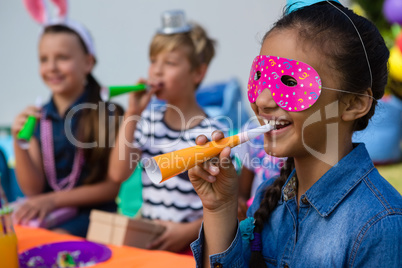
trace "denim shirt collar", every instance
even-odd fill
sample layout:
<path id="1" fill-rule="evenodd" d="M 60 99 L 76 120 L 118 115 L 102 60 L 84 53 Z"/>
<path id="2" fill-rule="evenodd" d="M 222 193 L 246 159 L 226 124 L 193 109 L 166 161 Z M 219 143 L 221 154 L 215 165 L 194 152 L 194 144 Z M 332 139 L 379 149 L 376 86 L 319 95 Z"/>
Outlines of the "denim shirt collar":
<path id="1" fill-rule="evenodd" d="M 46 118 L 59 119 L 59 120 L 65 117 L 72 108 L 77 105 L 84 103 L 88 100 L 89 95 L 89 91 L 87 87 L 84 91 L 76 100 L 66 111 L 62 117 L 59 114 L 56 106 L 54 102 L 53 95 L 50 101 L 46 104 L 44 105 L 43 109 Z"/>
<path id="2" fill-rule="evenodd" d="M 312 206 L 313 206 L 322 217 L 328 216 L 342 201 L 349 192 L 370 172 L 374 169 L 374 166 L 364 144 L 362 143 L 353 144 L 354 149 L 321 177 L 304 195 Z M 297 187 L 297 179 L 296 183 L 292 183 L 295 177 L 295 171 L 294 169 L 282 189 L 282 200 L 286 201 L 294 197 L 294 195 L 288 192 L 292 192 L 291 188 Z"/>

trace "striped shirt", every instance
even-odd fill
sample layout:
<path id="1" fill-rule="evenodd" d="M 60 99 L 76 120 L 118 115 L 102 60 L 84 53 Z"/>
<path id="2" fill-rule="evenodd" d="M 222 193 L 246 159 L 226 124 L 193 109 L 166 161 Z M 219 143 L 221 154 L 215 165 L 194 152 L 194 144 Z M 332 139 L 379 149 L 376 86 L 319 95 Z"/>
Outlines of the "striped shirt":
<path id="1" fill-rule="evenodd" d="M 142 217 L 150 219 L 158 219 L 176 222 L 190 222 L 202 217 L 202 203 L 189 180 L 187 171 L 176 176 L 158 185 L 153 184 L 143 169 L 142 174 L 142 183 L 143 187 L 142 194 L 143 198 L 142 211 Z M 158 110 L 147 110 L 143 112 L 141 120 L 138 124 L 134 135 L 135 139 L 134 145 L 142 151 L 142 163 L 154 156 L 189 147 L 194 146 L 196 137 L 203 134 L 209 138 L 214 130 L 223 130 L 224 126 L 217 121 L 207 117 L 196 126 L 182 131 L 172 129 L 164 122 L 165 107 Z"/>

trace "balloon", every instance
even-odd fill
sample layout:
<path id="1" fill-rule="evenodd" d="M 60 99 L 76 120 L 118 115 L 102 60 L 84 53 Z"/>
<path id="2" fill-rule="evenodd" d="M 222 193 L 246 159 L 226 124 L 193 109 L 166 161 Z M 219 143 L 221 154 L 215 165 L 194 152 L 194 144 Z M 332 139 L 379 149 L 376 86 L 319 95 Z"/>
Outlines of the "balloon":
<path id="1" fill-rule="evenodd" d="M 390 24 L 395 23 L 402 24 L 402 1 L 400 0 L 386 0 L 384 3 L 383 8 L 383 12 L 385 17 Z"/>
<path id="2" fill-rule="evenodd" d="M 355 13 L 358 15 L 365 17 L 367 17 L 367 15 L 365 11 L 359 4 L 355 3 L 351 5 L 351 8 L 354 12 Z"/>
<path id="3" fill-rule="evenodd" d="M 396 39 L 395 44 L 399 49 L 402 54 L 402 31 Z"/>
<path id="4" fill-rule="evenodd" d="M 389 75 L 396 80 L 400 82 L 402 82 L 402 52 L 395 46 L 390 49 L 389 68 Z"/>

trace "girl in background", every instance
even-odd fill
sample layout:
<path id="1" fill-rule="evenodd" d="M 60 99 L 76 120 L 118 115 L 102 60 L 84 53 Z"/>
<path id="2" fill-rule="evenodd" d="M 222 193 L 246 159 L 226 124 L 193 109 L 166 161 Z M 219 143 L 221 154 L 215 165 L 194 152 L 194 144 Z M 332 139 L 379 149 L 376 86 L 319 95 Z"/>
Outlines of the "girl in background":
<path id="1" fill-rule="evenodd" d="M 107 175 L 110 148 L 114 141 L 114 137 L 108 134 L 118 130 L 118 115 L 123 113 L 122 109 L 115 105 L 102 102 L 99 95 L 100 86 L 91 73 L 95 63 L 95 53 L 93 42 L 85 28 L 78 23 L 70 20 L 66 20 L 58 23 L 45 26 L 39 42 L 39 71 L 44 82 L 49 88 L 52 94 L 50 101 L 40 108 L 34 107 L 29 107 L 16 117 L 12 127 L 16 163 L 15 167 L 18 183 L 22 191 L 27 198 L 14 214 L 17 223 L 26 224 L 31 220 L 36 219 L 40 222 L 50 213 L 58 208 L 69 207 L 78 207 L 78 213 L 72 218 L 54 227 L 53 230 L 85 237 L 89 223 L 89 213 L 92 208 L 110 211 L 116 211 L 115 197 L 118 193 L 120 184 L 111 180 Z M 29 114 L 39 119 L 34 135 L 30 142 L 28 150 L 23 149 L 18 145 L 17 136 Z"/>

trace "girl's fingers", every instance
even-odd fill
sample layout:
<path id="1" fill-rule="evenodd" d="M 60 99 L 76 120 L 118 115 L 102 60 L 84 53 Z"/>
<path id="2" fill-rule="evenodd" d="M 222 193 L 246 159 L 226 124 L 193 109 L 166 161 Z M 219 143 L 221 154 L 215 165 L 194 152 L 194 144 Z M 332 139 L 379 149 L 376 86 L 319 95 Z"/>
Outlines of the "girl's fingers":
<path id="1" fill-rule="evenodd" d="M 47 216 L 47 212 L 44 210 L 40 210 L 39 213 L 38 218 L 39 222 L 42 222 L 45 218 Z"/>
<path id="2" fill-rule="evenodd" d="M 223 132 L 219 130 L 215 130 L 212 134 L 211 137 L 213 141 L 219 140 L 224 138 L 224 136 Z"/>
<path id="3" fill-rule="evenodd" d="M 219 158 L 215 157 L 207 161 L 202 164 L 205 171 L 206 170 L 210 175 L 215 176 L 219 174 Z"/>
<path id="4" fill-rule="evenodd" d="M 39 212 L 39 211 L 33 208 L 29 210 L 24 217 L 23 220 L 24 223 L 28 223 L 31 220 L 37 217 L 37 216 Z"/>
<path id="5" fill-rule="evenodd" d="M 208 142 L 208 140 L 206 136 L 204 135 L 201 135 L 197 136 L 196 140 L 196 144 L 198 145 L 202 145 Z"/>
<path id="6" fill-rule="evenodd" d="M 219 159 L 220 168 L 221 166 L 223 169 L 227 169 L 230 168 L 233 164 L 230 155 L 231 151 L 231 148 L 229 147 L 225 147 L 220 154 Z"/>
<path id="7" fill-rule="evenodd" d="M 26 120 L 28 116 L 33 116 L 37 118 L 40 118 L 41 116 L 41 108 L 40 108 L 33 106 L 28 106 L 18 117 L 18 118 L 22 118 L 24 121 Z"/>
<path id="8" fill-rule="evenodd" d="M 212 175 L 203 168 L 204 167 L 199 166 L 195 166 L 193 169 L 192 173 L 197 177 L 202 179 L 208 182 L 213 183 L 216 181 L 216 177 Z M 219 171 L 218 172 L 219 174 Z"/>
<path id="9" fill-rule="evenodd" d="M 32 207 L 22 206 L 15 212 L 14 217 L 16 219 L 17 223 L 24 224 L 26 224 L 27 223 L 37 215 L 38 211 L 34 208 Z"/>
<path id="10" fill-rule="evenodd" d="M 20 117 L 22 118 L 18 118 L 18 122 L 16 122 L 18 127 L 21 129 L 25 123 L 25 122 L 27 118 L 28 117 Z"/>
<path id="11" fill-rule="evenodd" d="M 212 140 L 219 140 L 223 138 L 224 138 L 224 136 L 223 132 L 219 130 L 215 130 L 211 135 Z M 202 145 L 208 142 L 208 138 L 204 135 L 198 135 L 196 139 L 196 144 L 198 145 Z"/>
<path id="12" fill-rule="evenodd" d="M 22 204 L 14 213 L 14 215 L 18 222 L 21 222 L 22 220 L 28 213 L 32 209 L 29 205 L 25 204 Z"/>
<path id="13" fill-rule="evenodd" d="M 21 212 L 21 209 L 18 209 L 17 211 L 13 213 L 13 219 L 17 224 L 21 223 L 21 219 L 22 219 L 24 214 L 22 210 Z"/>

